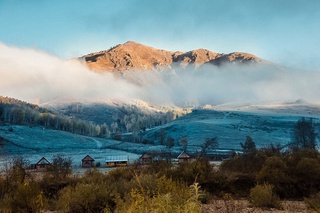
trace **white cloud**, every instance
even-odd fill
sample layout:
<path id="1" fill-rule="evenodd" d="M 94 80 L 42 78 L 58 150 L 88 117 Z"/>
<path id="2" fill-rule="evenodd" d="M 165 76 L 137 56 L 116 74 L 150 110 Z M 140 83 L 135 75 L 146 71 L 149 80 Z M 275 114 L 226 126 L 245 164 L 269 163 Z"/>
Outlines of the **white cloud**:
<path id="1" fill-rule="evenodd" d="M 0 94 L 4 96 L 8 96 L 28 101 L 41 100 L 39 101 L 44 102 L 63 97 L 100 99 L 101 98 L 134 98 L 135 93 L 139 88 L 122 80 L 117 79 L 111 74 L 105 74 L 103 75 L 92 72 L 79 62 L 74 60 L 65 61 L 43 52 L 31 49 L 21 49 L 0 44 L 0 77 Z"/>
<path id="2" fill-rule="evenodd" d="M 99 100 L 114 99 L 141 99 L 155 103 L 164 104 L 174 103 L 180 105 L 187 103 L 204 104 L 220 104 L 230 102 L 246 102 L 290 101 L 300 99 L 304 99 L 311 102 L 319 102 L 318 91 L 320 91 L 320 84 L 317 80 L 320 76 L 319 72 L 306 72 L 287 70 L 281 70 L 270 67 L 251 68 L 244 66 L 229 66 L 222 68 L 208 66 L 196 71 L 188 70 L 141 72 L 128 72 L 124 78 L 138 80 L 144 86 L 138 86 L 122 78 L 117 78 L 109 73 L 101 74 L 92 72 L 79 62 L 74 60 L 65 61 L 41 51 L 30 49 L 25 49 L 10 47 L 0 43 L 0 95 L 12 97 L 31 102 L 38 100 L 44 102 L 64 97 L 71 98 Z"/>

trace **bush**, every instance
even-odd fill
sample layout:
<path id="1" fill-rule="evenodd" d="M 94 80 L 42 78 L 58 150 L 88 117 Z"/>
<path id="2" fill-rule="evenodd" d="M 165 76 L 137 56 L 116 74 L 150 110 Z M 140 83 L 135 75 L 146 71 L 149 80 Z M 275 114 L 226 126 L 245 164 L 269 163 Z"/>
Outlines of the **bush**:
<path id="1" fill-rule="evenodd" d="M 283 186 L 288 186 L 288 181 L 290 181 L 290 178 L 288 178 L 287 171 L 288 169 L 286 164 L 281 157 L 277 156 L 273 156 L 268 158 L 267 158 L 261 169 L 258 173 L 256 178 L 259 184 L 260 183 L 268 183 L 273 185 L 274 187 L 275 192 L 282 197 L 286 197 L 286 188 Z"/>
<path id="2" fill-rule="evenodd" d="M 236 172 L 250 174 L 255 174 L 259 172 L 261 170 L 262 166 L 267 158 L 267 156 L 265 152 L 260 150 L 257 151 L 252 153 L 248 153 L 244 155 L 241 155 L 227 161 L 223 161 L 220 167 L 221 171 Z"/>
<path id="3" fill-rule="evenodd" d="M 19 184 L 16 190 L 13 194 L 8 194 L 1 200 L 0 201 L 0 212 L 40 212 L 43 208 L 47 206 L 47 201 L 43 194 L 40 190 L 39 186 L 34 182 L 30 182 L 30 183 L 27 182 L 23 184 Z"/>
<path id="4" fill-rule="evenodd" d="M 299 190 L 302 195 L 307 197 L 311 194 L 317 193 L 320 186 L 320 181 L 319 183 L 320 177 L 320 162 L 318 159 L 306 158 L 302 158 L 299 162 L 296 167 L 296 174 L 298 182 L 297 186 Z"/>
<path id="5" fill-rule="evenodd" d="M 311 196 L 312 197 L 306 198 L 304 200 L 309 210 L 314 210 L 312 211 L 320 212 L 320 192 L 316 194 Z"/>
<path id="6" fill-rule="evenodd" d="M 65 212 L 102 212 L 107 206 L 107 209 L 111 203 L 111 206 L 113 202 L 110 193 L 108 185 L 101 183 L 100 184 L 94 183 L 89 184 L 87 183 L 78 183 L 75 187 L 71 186 L 66 187 L 60 191 L 60 195 L 57 204 L 59 210 L 63 210 Z"/>
<path id="7" fill-rule="evenodd" d="M 144 212 L 154 212 L 163 213 L 167 212 L 178 213 L 201 213 L 201 206 L 199 200 L 202 194 L 200 191 L 200 188 L 197 183 L 194 184 L 189 188 L 185 185 L 174 181 L 163 176 L 155 179 L 149 175 L 145 175 L 143 176 L 135 176 L 136 187 L 132 188 L 131 192 L 127 194 L 125 198 L 116 200 L 117 206 L 115 211 L 120 213 L 125 212 L 137 213 Z"/>
<path id="8" fill-rule="evenodd" d="M 265 184 L 261 185 L 257 185 L 253 188 L 250 191 L 250 202 L 253 206 L 258 207 L 276 208 L 280 208 L 280 204 L 279 199 L 273 192 L 273 186 L 269 184 Z"/>

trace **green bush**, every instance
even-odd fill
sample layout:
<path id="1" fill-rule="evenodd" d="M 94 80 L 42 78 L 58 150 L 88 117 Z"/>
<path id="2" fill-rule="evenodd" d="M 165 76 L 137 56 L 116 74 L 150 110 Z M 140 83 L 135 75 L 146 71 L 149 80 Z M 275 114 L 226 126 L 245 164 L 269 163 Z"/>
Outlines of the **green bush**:
<path id="1" fill-rule="evenodd" d="M 273 192 L 273 186 L 269 184 L 265 184 L 261 185 L 257 185 L 253 188 L 250 191 L 250 202 L 253 206 L 258 207 L 276 208 L 280 208 L 280 204 L 279 199 Z"/>
<path id="2" fill-rule="evenodd" d="M 308 198 L 305 198 L 304 200 L 309 210 L 312 210 L 320 213 L 320 192 L 318 193 L 313 195 Z"/>

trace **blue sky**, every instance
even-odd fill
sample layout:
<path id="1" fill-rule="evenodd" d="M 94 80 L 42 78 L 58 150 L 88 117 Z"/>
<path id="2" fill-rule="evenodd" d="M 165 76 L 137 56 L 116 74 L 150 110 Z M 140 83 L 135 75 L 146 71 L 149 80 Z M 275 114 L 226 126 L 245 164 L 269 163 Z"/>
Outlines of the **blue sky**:
<path id="1" fill-rule="evenodd" d="M 179 50 L 184 51 L 200 48 L 205 48 L 216 52 L 227 53 L 237 51 L 252 53 L 260 57 L 286 66 L 320 71 L 320 4 L 319 0 L 298 1 L 294 0 L 202 0 L 195 1 L 187 0 L 163 0 L 159 1 L 143 0 L 96 0 L 92 1 L 84 0 L 0 0 L 0 42 L 8 45 L 20 47 L 29 47 L 45 51 L 64 59 L 80 56 L 92 52 L 107 49 L 117 44 L 132 40 L 158 48 L 175 51 Z"/>

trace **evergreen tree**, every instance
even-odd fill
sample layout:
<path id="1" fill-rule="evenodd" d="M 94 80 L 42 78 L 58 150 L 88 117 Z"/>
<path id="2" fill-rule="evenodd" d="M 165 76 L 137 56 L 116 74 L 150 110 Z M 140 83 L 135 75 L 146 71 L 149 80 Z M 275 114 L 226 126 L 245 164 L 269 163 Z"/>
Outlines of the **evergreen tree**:
<path id="1" fill-rule="evenodd" d="M 253 140 L 251 136 L 246 136 L 246 141 L 244 143 L 240 143 L 241 146 L 243 150 L 243 153 L 248 154 L 246 153 L 251 153 L 255 151 L 256 151 L 256 146 L 254 141 Z"/>

